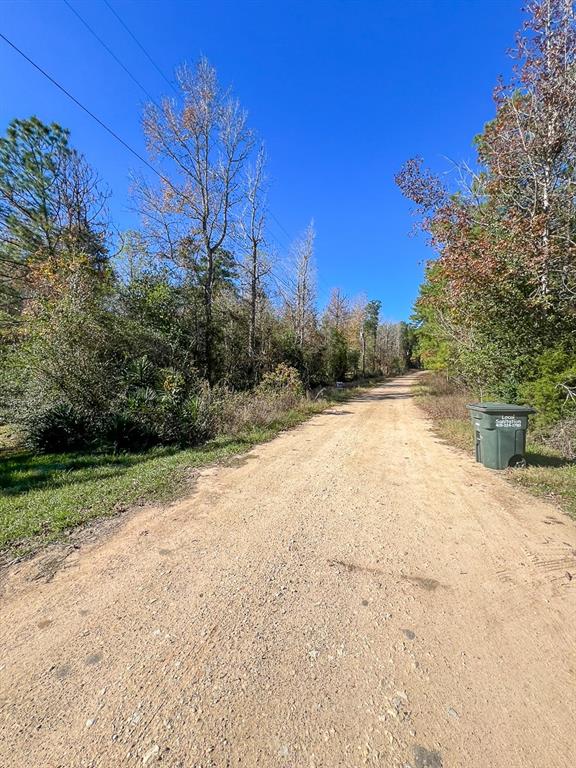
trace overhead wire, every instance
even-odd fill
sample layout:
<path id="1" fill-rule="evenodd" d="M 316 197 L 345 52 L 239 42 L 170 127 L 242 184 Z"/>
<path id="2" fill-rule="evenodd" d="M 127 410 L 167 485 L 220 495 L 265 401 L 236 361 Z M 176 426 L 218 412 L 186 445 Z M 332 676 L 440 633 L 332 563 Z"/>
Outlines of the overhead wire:
<path id="1" fill-rule="evenodd" d="M 105 4 L 110 11 L 144 54 L 152 65 L 169 86 L 178 94 L 178 91 L 174 83 L 169 80 L 148 52 L 146 48 L 142 45 L 138 39 L 116 11 L 108 0 L 104 0 Z"/>
<path id="2" fill-rule="evenodd" d="M 149 92 L 128 68 L 116 55 L 113 51 L 79 12 L 68 0 L 63 0 L 66 5 L 69 9 L 79 20 L 91 34 L 131 79 L 152 102 L 156 101 Z"/>
<path id="3" fill-rule="evenodd" d="M 65 87 L 4 34 L 0 31 L 0 38 L 15 51 L 68 98 L 152 172 L 178 194 L 181 194 L 173 184 L 136 150 L 131 146 L 113 129 L 84 104 Z M 152 97 L 105 43 L 84 20 L 68 1 L 64 0 L 66 4 L 94 36 L 103 47 L 149 98 L 154 101 Z M 271 271 L 270 273 L 277 283 L 289 291 L 293 291 L 294 287 L 289 285 L 284 278 Z M 290 239 L 289 234 L 272 212 L 268 209 L 269 215 Z M 104 0 L 112 12 L 116 15 L 109 3 Z M 282 250 L 284 247 L 274 238 Z"/>
<path id="4" fill-rule="evenodd" d="M 109 134 L 141 162 L 168 184 L 171 184 L 162 174 L 139 153 L 135 150 L 111 128 L 62 85 L 52 76 L 31 58 L 20 48 L 0 31 L 0 36 L 6 43 L 64 94 L 82 110 L 105 130 Z"/>
<path id="5" fill-rule="evenodd" d="M 178 90 L 175 86 L 165 75 L 150 54 L 124 20 L 120 16 L 108 0 L 104 0 L 105 5 L 116 18 L 132 39 L 149 60 L 156 70 L 174 91 L 178 94 Z M 270 210 L 268 210 L 269 216 L 276 224 L 281 231 L 288 239 L 288 244 L 293 240 L 292 236 L 283 225 L 276 215 Z"/>

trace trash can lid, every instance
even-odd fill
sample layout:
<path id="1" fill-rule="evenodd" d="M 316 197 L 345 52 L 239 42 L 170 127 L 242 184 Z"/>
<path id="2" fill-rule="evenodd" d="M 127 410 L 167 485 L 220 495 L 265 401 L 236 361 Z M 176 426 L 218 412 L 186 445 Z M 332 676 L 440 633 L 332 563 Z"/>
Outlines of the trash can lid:
<path id="1" fill-rule="evenodd" d="M 534 408 L 527 406 L 513 404 L 490 402 L 484 402 L 480 403 L 475 403 L 467 404 L 467 408 L 474 411 L 479 411 L 485 413 L 503 413 L 528 414 L 537 413 Z"/>

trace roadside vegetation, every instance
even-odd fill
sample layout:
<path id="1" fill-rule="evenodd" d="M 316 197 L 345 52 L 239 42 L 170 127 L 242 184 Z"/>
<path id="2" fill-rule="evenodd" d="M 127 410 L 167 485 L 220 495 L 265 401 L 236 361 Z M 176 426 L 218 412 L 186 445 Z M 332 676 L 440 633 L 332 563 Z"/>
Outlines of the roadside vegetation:
<path id="1" fill-rule="evenodd" d="M 328 401 L 315 399 L 319 391 L 338 383 L 402 371 L 410 354 L 411 335 L 406 324 L 383 322 L 380 301 L 333 290 L 323 311 L 318 310 L 315 282 L 315 228 L 311 222 L 293 242 L 279 246 L 269 224 L 265 152 L 236 99 L 218 81 L 214 70 L 204 58 L 195 66 L 178 70 L 179 94 L 144 107 L 142 122 L 150 160 L 144 177 L 133 174 L 133 205 L 140 213 L 139 229 L 121 232 L 108 213 L 109 192 L 60 124 L 46 124 L 34 117 L 13 119 L 0 143 L 0 425 L 3 448 L 0 454 L 0 548 L 33 538 L 47 540 L 75 525 L 138 501 L 171 497 L 190 468 L 231 456 L 324 408 Z"/>
<path id="2" fill-rule="evenodd" d="M 526 457 L 528 465 L 525 469 L 505 469 L 505 476 L 510 480 L 521 485 L 534 494 L 558 504 L 576 520 L 576 462 L 565 457 L 562 452 L 550 444 L 549 433 L 540 428 L 529 426 Z M 428 372 L 421 375 L 415 388 L 418 403 L 433 422 L 435 430 L 440 438 L 472 455 L 474 451 L 474 435 L 466 404 L 477 400 L 473 392 L 465 389 L 440 372 Z"/>
<path id="3" fill-rule="evenodd" d="M 442 371 L 481 398 L 532 404 L 538 411 L 537 424 L 550 428 L 562 421 L 566 439 L 572 432 L 572 455 L 576 453 L 576 218 L 576 28 L 573 4 L 555 0 L 534 0 L 527 5 L 529 15 L 512 56 L 516 63 L 509 83 L 500 83 L 494 92 L 494 117 L 474 139 L 475 163 L 457 165 L 453 175 L 437 175 L 423 167 L 421 158 L 410 159 L 396 178 L 401 190 L 416 206 L 417 222 L 439 256 L 429 262 L 414 314 L 419 355 L 425 368 Z"/>
<path id="4" fill-rule="evenodd" d="M 402 192 L 414 203 L 418 224 L 438 255 L 428 263 L 414 313 L 415 352 L 424 368 L 438 372 L 421 403 L 435 420 L 439 433 L 460 447 L 470 447 L 471 434 L 466 425 L 465 401 L 495 401 L 532 405 L 538 412 L 531 420 L 531 468 L 513 478 L 545 494 L 559 494 L 574 510 L 576 441 L 576 124 L 576 24 L 573 4 L 555 0 L 534 0 L 527 5 L 527 18 L 512 53 L 515 63 L 510 81 L 499 83 L 494 92 L 494 116 L 474 139 L 475 162 L 454 165 L 454 174 L 437 174 L 425 168 L 421 157 L 409 160 L 396 178 Z"/>
<path id="5" fill-rule="evenodd" d="M 62 539 L 74 528 L 95 519 L 117 515 L 138 504 L 169 501 L 184 493 L 193 479 L 195 470 L 206 465 L 222 462 L 274 437 L 281 431 L 294 427 L 333 404 L 349 399 L 373 384 L 367 380 L 360 386 L 348 386 L 342 389 L 326 388 L 317 399 L 307 398 L 296 392 L 245 398 L 244 406 L 236 404 L 227 420 L 221 420 L 216 435 L 197 447 L 158 446 L 144 451 L 115 453 L 107 451 L 56 453 L 38 453 L 19 447 L 18 438 L 9 429 L 0 434 L 0 551 L 9 559 L 28 553 L 49 542 Z"/>

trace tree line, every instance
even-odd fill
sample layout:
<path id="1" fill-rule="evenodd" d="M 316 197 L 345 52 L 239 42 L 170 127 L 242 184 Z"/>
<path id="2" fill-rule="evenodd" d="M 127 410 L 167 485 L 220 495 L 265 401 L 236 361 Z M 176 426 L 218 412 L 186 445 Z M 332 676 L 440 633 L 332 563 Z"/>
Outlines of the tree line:
<path id="1" fill-rule="evenodd" d="M 69 132 L 56 124 L 47 125 L 36 118 L 13 120 L 0 142 L 0 348 L 2 421 L 17 424 L 28 444 L 41 451 L 111 446 L 122 449 L 137 449 L 160 443 L 194 444 L 215 433 L 220 415 L 246 403 L 246 392 L 258 397 L 290 390 L 295 396 L 336 380 L 391 373 L 405 366 L 409 335 L 405 326 L 380 321 L 380 301 L 348 297 L 335 288 L 323 313 L 317 310 L 314 224 L 309 224 L 281 260 L 268 239 L 266 152 L 248 124 L 247 115 L 233 95 L 219 84 L 215 71 L 204 58 L 193 68 L 184 65 L 177 72 L 178 96 L 147 105 L 142 116 L 151 173 L 133 178 L 132 195 L 142 221 L 139 229 L 117 234 L 108 212 L 108 191 L 81 153 L 71 145 Z"/>
<path id="2" fill-rule="evenodd" d="M 541 425 L 573 418 L 576 402 L 576 32 L 573 2 L 562 0 L 535 0 L 527 5 L 527 21 L 518 36 L 513 54 L 514 66 L 509 82 L 500 82 L 494 92 L 495 115 L 474 140 L 476 159 L 472 165 L 458 164 L 453 186 L 426 168 L 419 157 L 409 160 L 396 178 L 401 190 L 415 205 L 419 223 L 438 255 L 428 263 L 414 315 L 419 352 L 425 366 L 446 371 L 482 397 L 525 402 L 537 406 Z"/>

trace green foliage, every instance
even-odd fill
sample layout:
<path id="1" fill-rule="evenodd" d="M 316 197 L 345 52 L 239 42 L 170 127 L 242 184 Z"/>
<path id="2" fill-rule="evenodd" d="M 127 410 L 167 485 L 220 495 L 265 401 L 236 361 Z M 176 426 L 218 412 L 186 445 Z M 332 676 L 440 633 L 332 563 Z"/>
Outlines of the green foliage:
<path id="1" fill-rule="evenodd" d="M 363 371 L 366 373 L 370 372 L 376 373 L 378 368 L 377 357 L 377 342 L 381 302 L 378 300 L 371 300 L 366 304 L 364 317 L 363 330 L 364 335 L 363 356 Z"/>
<path id="2" fill-rule="evenodd" d="M 431 262 L 426 266 L 425 277 L 425 282 L 421 285 L 418 299 L 415 305 L 412 317 L 415 339 L 415 352 L 425 368 L 436 371 L 448 370 L 452 368 L 452 364 L 456 351 L 456 346 L 453 340 L 449 338 L 441 323 L 442 312 L 446 304 L 445 294 L 446 290 L 446 284 L 437 263 Z"/>
<path id="3" fill-rule="evenodd" d="M 71 259 L 82 260 L 96 271 L 102 272 L 106 266 L 105 226 L 102 216 L 105 195 L 100 191 L 97 178 L 81 156 L 69 146 L 69 133 L 57 124 L 46 125 L 33 116 L 27 120 L 13 120 L 8 127 L 6 136 L 0 139 L 0 263 L 2 267 L 2 279 L 0 283 L 0 313 L 13 314 L 22 309 L 22 302 L 42 293 L 50 292 L 59 276 L 54 272 L 64 267 Z"/>
<path id="4" fill-rule="evenodd" d="M 416 368 L 420 367 L 421 362 L 419 356 L 417 346 L 417 336 L 416 329 L 413 323 L 400 322 L 400 329 L 402 358 L 400 361 L 402 370 L 406 367 Z"/>
<path id="5" fill-rule="evenodd" d="M 70 528 L 99 517 L 114 515 L 126 506 L 142 500 L 150 501 L 171 499 L 185 486 L 191 469 L 227 459 L 273 437 L 281 430 L 295 426 L 313 414 L 320 412 L 333 401 L 311 402 L 300 397 L 284 399 L 288 390 L 284 388 L 281 393 L 268 391 L 260 393 L 258 397 L 246 397 L 248 393 L 240 393 L 220 402 L 226 407 L 217 409 L 219 414 L 230 410 L 228 420 L 221 424 L 224 433 L 200 446 L 181 450 L 175 447 L 156 447 L 145 452 L 115 453 L 106 452 L 42 454 L 14 450 L 4 453 L 0 465 L 0 550 L 10 549 L 14 552 L 27 552 L 40 544 L 60 538 Z M 358 394 L 358 389 L 337 390 L 339 401 Z"/>
<path id="6" fill-rule="evenodd" d="M 360 350 L 356 348 L 351 349 L 347 349 L 347 367 L 351 374 L 353 378 L 357 377 L 359 373 L 359 369 L 361 354 Z"/>
<path id="7" fill-rule="evenodd" d="M 70 404 L 61 402 L 49 406 L 44 409 L 30 413 L 24 423 L 26 436 L 26 443 L 29 447 L 38 452 L 55 451 L 65 452 L 86 449 L 90 442 L 90 427 L 79 414 L 75 412 Z"/>
<path id="8" fill-rule="evenodd" d="M 0 193 L 1 219 L 4 233 L 11 235 L 2 242 L 3 253 L 20 262 L 49 250 L 58 236 L 57 227 L 60 215 L 58 197 L 60 173 L 72 152 L 68 143 L 68 132 L 56 124 L 46 125 L 34 117 L 28 120 L 13 120 L 8 127 L 5 139 L 0 137 Z"/>
<path id="9" fill-rule="evenodd" d="M 535 360 L 532 380 L 520 386 L 519 393 L 523 401 L 531 404 L 539 411 L 537 421 L 544 426 L 568 417 L 576 412 L 576 353 L 567 351 L 564 347 L 555 347 L 545 351 Z"/>
<path id="10" fill-rule="evenodd" d="M 328 340 L 326 357 L 327 361 L 327 373 L 330 381 L 344 380 L 348 369 L 348 347 L 346 339 L 343 333 L 335 328 L 332 328 Z"/>
<path id="11" fill-rule="evenodd" d="M 100 214 L 106 198 L 99 192 L 98 181 L 81 156 L 70 146 L 68 132 L 56 124 L 46 125 L 35 119 L 13 121 L 0 142 L 0 261 L 9 278 L 1 284 L 6 293 L 0 311 L 10 316 L 0 343 L 0 421 L 13 425 L 29 447 L 38 452 L 77 450 L 136 452 L 158 446 L 195 446 L 226 430 L 232 431 L 274 420 L 274 415 L 298 407 L 306 390 L 358 373 L 362 330 L 368 340 L 369 371 L 375 374 L 401 358 L 395 342 L 388 348 L 379 323 L 380 301 L 350 303 L 338 290 L 320 323 L 312 299 L 313 230 L 308 231 L 305 272 L 301 273 L 300 290 L 278 307 L 263 280 L 268 271 L 265 252 L 256 255 L 257 282 L 238 251 L 230 227 L 244 231 L 241 211 L 222 211 L 210 202 L 215 218 L 209 227 L 190 205 L 191 193 L 186 185 L 181 194 L 142 190 L 143 231 L 125 233 L 119 255 L 110 263 L 107 251 L 115 246 Z M 245 197 L 240 159 L 233 181 L 235 206 Z M 225 206 L 225 178 L 211 178 L 210 189 Z M 185 126 L 177 146 L 187 146 L 188 132 Z M 223 169 L 208 160 L 208 175 Z M 188 181 L 193 187 L 197 177 L 192 173 Z"/>
<path id="12" fill-rule="evenodd" d="M 468 182 L 452 192 L 441 180 L 422 167 L 420 158 L 410 159 L 396 178 L 402 190 L 416 205 L 421 227 L 438 253 L 438 259 L 428 267 L 416 306 L 415 316 L 418 351 L 425 367 L 446 371 L 480 397 L 515 401 L 522 398 L 540 409 L 539 422 L 546 425 L 565 416 L 573 409 L 574 361 L 576 330 L 576 251 L 574 247 L 576 143 L 576 93 L 572 83 L 576 57 L 576 28 L 570 4 L 535 2 L 530 7 L 530 15 L 518 40 L 518 65 L 508 86 L 502 84 L 495 90 L 495 115 L 475 141 L 478 169 L 471 173 L 466 165 L 460 170 Z"/>

